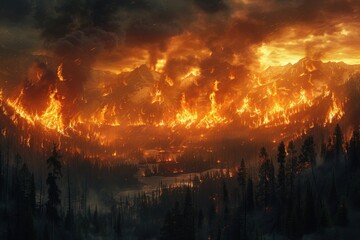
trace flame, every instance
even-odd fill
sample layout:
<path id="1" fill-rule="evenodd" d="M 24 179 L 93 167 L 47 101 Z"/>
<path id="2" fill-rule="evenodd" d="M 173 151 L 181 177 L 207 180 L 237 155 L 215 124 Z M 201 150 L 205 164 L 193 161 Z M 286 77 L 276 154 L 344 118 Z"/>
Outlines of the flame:
<path id="1" fill-rule="evenodd" d="M 65 115 L 62 104 L 66 103 L 56 88 L 48 92 L 45 109 L 38 113 L 31 113 L 23 104 L 26 89 L 21 90 L 19 95 L 16 99 L 4 97 L 0 90 L 1 105 L 4 114 L 10 118 L 16 126 L 20 127 L 24 120 L 30 125 L 36 127 L 41 126 L 48 131 L 53 131 L 68 137 L 75 135 L 87 142 L 95 143 L 101 146 L 108 146 L 117 142 L 120 138 L 123 143 L 134 129 L 153 129 L 157 131 L 169 130 L 173 133 L 186 134 L 185 129 L 200 130 L 195 132 L 205 134 L 198 138 L 203 140 L 208 138 L 206 131 L 213 129 L 231 127 L 242 129 L 259 129 L 276 127 L 281 131 L 278 135 L 287 137 L 293 134 L 299 136 L 311 128 L 318 126 L 325 126 L 341 119 L 345 114 L 344 110 L 345 102 L 341 100 L 340 95 L 333 94 L 327 82 L 319 81 L 312 72 L 316 70 L 316 64 L 307 63 L 303 61 L 300 68 L 292 69 L 290 74 L 302 75 L 299 82 L 290 81 L 270 74 L 255 73 L 249 74 L 246 84 L 239 85 L 238 92 L 228 93 L 228 80 L 236 84 L 239 74 L 233 69 L 229 69 L 224 76 L 213 80 L 210 86 L 201 76 L 201 71 L 199 67 L 195 66 L 184 68 L 176 78 L 172 79 L 164 73 L 152 72 L 152 78 L 154 82 L 146 82 L 145 89 L 152 89 L 148 92 L 141 90 L 142 84 L 133 86 L 132 78 L 125 78 L 116 83 L 101 81 L 87 88 L 92 90 L 89 94 L 85 91 L 83 96 L 79 97 L 79 106 L 85 106 L 82 110 L 71 116 Z M 128 88 L 133 89 L 135 93 L 140 89 L 141 100 L 132 102 L 131 97 L 118 99 L 114 98 L 120 92 L 125 94 Z M 35 135 L 31 136 L 26 133 L 22 134 L 21 143 L 29 147 L 33 145 Z M 64 81 L 63 67 L 61 63 L 57 69 L 58 81 Z M 150 112 L 145 109 L 151 102 L 154 106 Z M 301 129 L 296 129 L 296 133 L 290 133 L 295 127 L 301 125 Z M 1 130 L 2 135 L 7 136 L 6 128 Z M 275 136 L 271 139 L 277 142 L 280 136 Z M 157 65 L 157 72 L 165 66 Z M 114 153 L 114 149 L 110 149 L 107 154 Z M 321 110 L 321 115 L 317 116 L 317 110 Z M 195 92 L 189 91 L 189 87 L 194 88 Z M 211 67 L 209 71 L 215 72 L 215 68 Z M 97 96 L 95 101 L 90 97 Z M 154 136 L 151 141 L 157 140 Z M 120 83 L 126 80 L 126 84 Z M 120 127 L 115 129 L 110 127 Z M 169 141 L 174 140 L 169 137 Z"/>
<path id="2" fill-rule="evenodd" d="M 192 111 L 188 106 L 186 102 L 186 97 L 184 93 L 182 94 L 181 103 L 181 108 L 182 110 L 178 113 L 176 115 L 176 121 L 175 121 L 170 125 L 173 127 L 179 124 L 182 125 L 183 125 L 187 128 L 189 128 L 197 121 L 198 117 L 198 115 L 196 111 Z"/>
<path id="3" fill-rule="evenodd" d="M 60 81 L 64 81 L 63 72 L 63 64 L 61 64 L 58 66 L 57 73 L 58 78 Z"/>
<path id="4" fill-rule="evenodd" d="M 331 123 L 335 120 L 337 120 L 341 119 L 344 115 L 345 114 L 343 109 L 340 107 L 335 98 L 334 93 L 333 93 L 331 97 L 332 101 L 332 105 L 328 112 L 326 120 L 326 123 Z"/>
<path id="5" fill-rule="evenodd" d="M 22 118 L 26 120 L 29 124 L 34 125 L 37 123 L 39 123 L 44 127 L 49 130 L 54 130 L 62 134 L 66 133 L 61 112 L 62 108 L 60 101 L 56 99 L 57 89 L 56 89 L 50 94 L 49 98 L 48 105 L 44 112 L 40 115 L 37 114 L 33 115 L 27 112 L 23 107 L 21 103 L 21 98 L 23 95 L 23 89 L 17 99 L 13 100 L 7 99 L 7 103 L 14 111 L 18 115 Z M 17 123 L 17 119 L 15 115 L 12 118 L 15 124 Z"/>
<path id="6" fill-rule="evenodd" d="M 219 112 L 218 112 L 221 107 L 221 105 L 218 105 L 216 101 L 216 92 L 219 91 L 218 85 L 219 83 L 219 81 L 215 81 L 213 87 L 213 91 L 214 92 L 210 93 L 209 98 L 211 105 L 211 110 L 202 118 L 197 126 L 201 128 L 203 127 L 207 128 L 211 128 L 219 124 L 225 123 L 227 119 L 224 117 L 220 116 Z"/>
<path id="7" fill-rule="evenodd" d="M 162 93 L 162 92 L 159 88 L 158 84 L 156 84 L 153 92 L 150 93 L 150 95 L 152 99 L 151 103 L 153 104 L 158 102 L 159 104 L 163 103 L 164 99 Z"/>

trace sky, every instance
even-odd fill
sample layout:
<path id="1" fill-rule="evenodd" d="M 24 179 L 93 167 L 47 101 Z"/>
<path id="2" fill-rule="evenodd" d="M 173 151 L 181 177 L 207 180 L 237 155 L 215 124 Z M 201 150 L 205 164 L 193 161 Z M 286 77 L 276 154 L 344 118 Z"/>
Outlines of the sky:
<path id="1" fill-rule="evenodd" d="M 178 63 L 186 69 L 186 65 L 206 65 L 209 59 L 216 59 L 216 61 L 226 61 L 232 65 L 244 65 L 250 68 L 265 68 L 270 65 L 283 65 L 296 62 L 305 56 L 324 61 L 343 61 L 349 64 L 358 64 L 360 52 L 360 25 L 359 16 L 360 2 L 356 0 L 287 0 L 242 0 L 80 0 L 3 0 L 0 4 L 0 31 L 1 35 L 0 46 L 37 54 L 47 54 L 62 59 L 79 59 L 90 67 L 118 72 L 129 70 L 146 63 L 154 69 L 171 71 Z"/>

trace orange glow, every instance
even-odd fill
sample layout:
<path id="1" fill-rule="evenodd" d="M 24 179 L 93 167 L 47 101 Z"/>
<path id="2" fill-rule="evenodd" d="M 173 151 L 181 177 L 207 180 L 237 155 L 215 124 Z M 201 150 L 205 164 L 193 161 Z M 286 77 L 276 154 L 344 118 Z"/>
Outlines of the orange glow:
<path id="1" fill-rule="evenodd" d="M 58 67 L 57 72 L 58 79 L 61 81 L 64 81 L 63 72 L 63 66 L 61 63 Z"/>
<path id="2" fill-rule="evenodd" d="M 14 100 L 7 99 L 7 104 L 12 107 L 16 114 L 27 121 L 30 125 L 35 125 L 35 123 L 39 123 L 47 129 L 56 131 L 63 134 L 65 129 L 62 117 L 61 111 L 62 107 L 60 101 L 56 99 L 57 90 L 56 89 L 49 95 L 48 105 L 44 112 L 39 115 L 37 114 L 33 115 L 27 112 L 22 106 L 20 102 L 21 96 L 24 94 L 22 90 L 19 97 Z M 16 122 L 16 117 L 14 116 L 11 118 Z"/>

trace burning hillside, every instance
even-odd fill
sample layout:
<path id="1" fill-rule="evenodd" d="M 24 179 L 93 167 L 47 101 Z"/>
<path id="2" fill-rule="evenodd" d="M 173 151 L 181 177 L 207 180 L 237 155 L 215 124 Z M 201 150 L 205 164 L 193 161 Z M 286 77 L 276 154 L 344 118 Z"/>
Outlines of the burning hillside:
<path id="1" fill-rule="evenodd" d="M 245 74 L 243 69 L 234 68 L 225 70 L 226 74 L 206 79 L 207 85 L 202 87 L 199 82 L 204 81 L 204 73 L 191 69 L 176 83 L 164 72 L 152 70 L 144 64 L 129 72 L 115 74 L 98 71 L 91 71 L 92 80 L 85 84 L 81 95 L 74 95 L 70 88 L 72 79 L 68 78 L 61 63 L 53 72 L 44 63 L 34 63 L 30 68 L 25 82 L 12 93 L 2 90 L 2 110 L 5 117 L 9 118 L 14 126 L 24 130 L 21 135 L 26 145 L 30 146 L 32 131 L 38 131 L 62 138 L 66 143 L 75 139 L 71 149 L 82 152 L 81 141 L 115 149 L 130 143 L 135 147 L 162 146 L 161 141 L 168 141 L 167 146 L 183 144 L 190 141 L 197 141 L 215 138 L 231 138 L 235 137 L 255 139 L 261 136 L 274 141 L 293 138 L 316 126 L 323 127 L 341 121 L 353 124 L 357 122 L 347 121 L 346 105 L 349 98 L 349 79 L 355 78 L 360 69 L 359 65 L 348 65 L 341 63 L 315 61 L 308 58 L 303 58 L 295 64 L 290 64 L 279 67 L 270 67 L 260 72 L 250 71 Z M 4 126 L 2 130 L 4 135 L 8 126 Z M 116 154 L 115 150 L 111 150 L 111 154 Z"/>

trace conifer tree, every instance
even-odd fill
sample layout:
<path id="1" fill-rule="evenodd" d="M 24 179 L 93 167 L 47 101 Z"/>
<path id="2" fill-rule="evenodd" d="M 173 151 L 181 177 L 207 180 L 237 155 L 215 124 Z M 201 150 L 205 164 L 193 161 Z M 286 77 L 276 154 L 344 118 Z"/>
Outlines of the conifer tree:
<path id="1" fill-rule="evenodd" d="M 269 158 L 265 148 L 263 147 L 260 152 L 260 158 L 261 164 L 259 168 L 259 179 L 257 195 L 257 200 L 260 205 L 261 206 L 267 210 L 271 207 L 272 204 L 274 199 L 275 181 L 274 171 L 274 167 L 271 160 Z"/>
<path id="2" fill-rule="evenodd" d="M 301 170 L 308 169 L 308 168 L 316 166 L 316 156 L 315 145 L 314 140 L 312 136 L 309 136 L 305 138 L 303 145 L 302 145 L 300 154 L 299 159 L 301 166 Z"/>
<path id="3" fill-rule="evenodd" d="M 244 191 L 245 193 L 246 181 L 247 174 L 246 169 L 244 159 L 242 159 L 241 162 L 238 172 L 238 181 L 240 188 L 240 192 L 243 196 Z"/>
<path id="4" fill-rule="evenodd" d="M 278 181 L 279 193 L 280 199 L 282 203 L 285 203 L 286 195 L 286 191 L 285 172 L 285 162 L 286 154 L 284 141 L 279 144 L 278 151 L 278 160 L 279 166 L 278 177 Z"/>
<path id="5" fill-rule="evenodd" d="M 348 150 L 348 155 L 351 167 L 353 171 L 357 170 L 359 168 L 360 164 L 360 134 L 358 130 L 354 130 L 351 138 L 349 143 Z"/>
<path id="6" fill-rule="evenodd" d="M 48 199 L 46 205 L 46 212 L 48 219 L 54 223 L 58 222 L 60 219 L 57 208 L 60 204 L 61 203 L 60 198 L 61 191 L 60 190 L 57 185 L 57 181 L 62 177 L 61 168 L 61 157 L 58 152 L 55 145 L 54 145 L 52 154 L 47 160 L 48 169 L 50 170 L 46 182 L 48 186 Z"/>
<path id="7" fill-rule="evenodd" d="M 288 156 L 289 156 L 287 161 L 286 172 L 286 185 L 289 189 L 288 190 L 289 195 L 289 199 L 291 199 L 294 193 L 294 187 L 295 177 L 297 173 L 298 167 L 298 165 L 296 153 L 297 153 L 295 145 L 293 141 L 290 141 L 288 144 L 287 148 Z"/>
<path id="8" fill-rule="evenodd" d="M 250 211 L 254 210 L 255 205 L 254 202 L 254 197 L 253 182 L 251 177 L 249 177 L 248 180 L 246 196 L 247 200 L 246 201 L 247 209 Z"/>
<path id="9" fill-rule="evenodd" d="M 340 124 L 337 124 L 334 131 L 333 138 L 334 136 L 334 141 L 335 157 L 336 163 L 337 163 L 343 159 L 344 154 L 343 147 L 344 141 L 342 131 L 339 125 Z"/>

